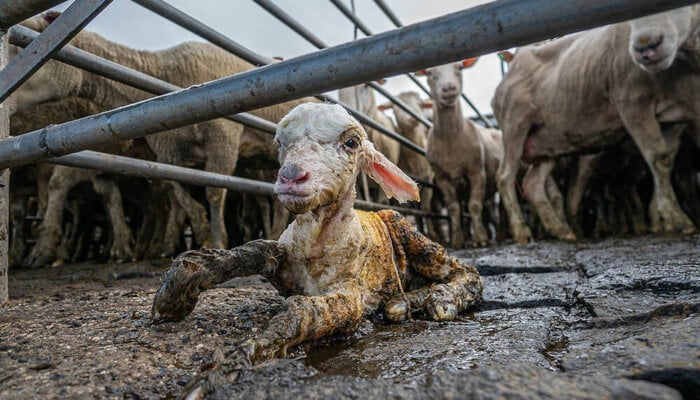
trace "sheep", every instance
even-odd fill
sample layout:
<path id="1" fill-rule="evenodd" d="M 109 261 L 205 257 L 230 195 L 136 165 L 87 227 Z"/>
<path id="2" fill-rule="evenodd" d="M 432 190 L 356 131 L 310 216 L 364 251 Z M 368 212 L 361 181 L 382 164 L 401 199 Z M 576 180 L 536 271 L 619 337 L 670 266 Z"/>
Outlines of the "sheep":
<path id="1" fill-rule="evenodd" d="M 382 113 L 376 103 L 374 92 L 370 86 L 366 84 L 362 84 L 346 88 L 341 88 L 338 93 L 338 97 L 341 102 L 359 111 L 390 131 L 396 131 L 393 121 L 389 117 Z M 385 155 L 391 162 L 395 164 L 399 163 L 401 152 L 401 146 L 399 142 L 369 126 L 364 127 L 370 139 L 375 145 L 378 151 Z M 389 201 L 379 189 L 378 194 L 374 200 L 380 203 L 386 203 Z M 365 181 L 363 181 L 363 186 L 367 186 Z"/>
<path id="2" fill-rule="evenodd" d="M 573 240 L 577 239 L 556 206 L 552 205 L 543 187 L 559 156 L 595 152 L 619 141 L 628 132 L 639 148 L 653 175 L 655 184 L 652 203 L 649 209 L 652 233 L 692 233 L 696 228 L 679 207 L 670 179 L 673 157 L 661 134 L 659 122 L 691 122 L 694 137 L 698 137 L 698 102 L 695 97 L 700 85 L 697 72 L 698 64 L 697 28 L 700 23 L 700 6 L 694 5 L 639 19 L 569 36 L 536 46 L 520 48 L 510 64 L 509 71 L 497 88 L 492 103 L 495 115 L 503 130 L 505 157 L 498 171 L 498 188 L 508 216 L 511 231 L 516 242 L 525 242 L 531 239 L 531 231 L 524 222 L 515 194 L 515 179 L 521 160 L 533 165 L 523 181 L 524 196 L 533 206 L 548 233 L 558 239 Z"/>
<path id="3" fill-rule="evenodd" d="M 193 310 L 199 293 L 217 283 L 239 276 L 262 273 L 286 296 L 286 310 L 273 317 L 265 331 L 240 346 L 247 359 L 254 362 L 284 355 L 290 346 L 338 333 L 350 333 L 357 329 L 363 317 L 382 308 L 390 321 L 406 321 L 415 311 L 438 321 L 451 320 L 480 299 L 483 286 L 476 269 L 449 256 L 441 246 L 427 239 L 395 211 L 363 212 L 352 208 L 356 197 L 355 182 L 362 170 L 380 185 L 387 195 L 402 202 L 419 198 L 416 184 L 384 156 L 375 149 L 363 127 L 339 105 L 309 103 L 297 106 L 280 122 L 275 139 L 278 145 L 281 167 L 275 185 L 276 194 L 285 207 L 297 215 L 278 241 L 257 240 L 230 250 L 187 251 L 176 258 L 155 295 L 152 310 L 153 321 L 178 321 Z M 435 283 L 405 293 L 402 288 L 408 288 L 413 277 L 426 279 Z"/>
<path id="4" fill-rule="evenodd" d="M 36 168 L 41 168 L 44 178 L 37 176 L 36 184 L 38 189 L 38 215 L 44 216 L 38 228 L 39 236 L 29 255 L 24 260 L 23 264 L 28 267 L 33 267 L 45 265 L 55 260 L 59 264 L 68 257 L 67 250 L 59 245 L 63 236 L 62 231 L 63 211 L 69 191 L 82 181 L 90 181 L 94 189 L 104 197 L 106 209 L 112 229 L 112 244 L 110 248 L 110 259 L 121 261 L 133 258 L 131 244 L 132 236 L 124 215 L 120 190 L 111 178 L 97 171 L 39 163 Z M 20 112 L 13 113 L 11 120 L 11 130 L 14 135 L 41 128 L 51 123 L 59 123 L 104 111 L 90 101 L 76 97 L 69 97 L 62 100 L 41 104 Z M 108 151 L 129 155 L 133 142 L 129 141 L 110 147 Z"/>
<path id="5" fill-rule="evenodd" d="M 184 87 L 252 69 L 253 65 L 211 44 L 195 42 L 188 42 L 160 51 L 138 51 L 107 40 L 93 32 L 83 31 L 71 41 L 71 45 L 174 84 Z M 252 157 L 269 154 L 271 146 L 269 139 L 262 139 L 258 132 L 226 119 L 218 119 L 149 136 L 145 139 L 156 155 L 156 161 L 188 167 L 203 166 L 207 171 L 230 175 L 234 170 L 240 153 Z M 49 61 L 14 93 L 11 105 L 20 109 L 44 102 L 72 95 L 85 98 L 106 109 L 112 108 L 146 99 L 150 94 L 55 61 Z M 224 209 L 226 189 L 208 187 L 205 192 L 209 205 L 209 218 L 205 208 L 191 197 L 189 193 L 177 182 L 169 182 L 176 203 L 187 213 L 197 242 L 206 247 L 223 248 L 229 243 L 224 222 Z M 176 214 L 179 208 L 171 206 L 162 255 L 172 254 L 175 238 L 179 235 Z M 275 121 L 282 117 L 287 111 L 305 100 L 297 100 L 253 111 L 258 116 Z M 48 24 L 40 18 L 34 18 L 22 23 L 40 32 Z"/>
<path id="6" fill-rule="evenodd" d="M 423 148 L 427 147 L 428 127 L 421 123 L 415 118 L 395 104 L 383 105 L 378 108 L 383 109 L 392 108 L 399 133 L 417 145 Z M 422 155 L 402 145 L 400 151 L 398 166 L 410 176 L 420 181 L 432 184 L 434 177 L 434 173 L 428 160 Z M 424 101 L 418 93 L 411 91 L 399 93 L 396 97 L 421 116 L 426 108 L 432 109 L 432 103 Z M 422 200 L 420 208 L 424 211 L 431 211 L 433 196 L 432 187 L 423 187 L 421 193 Z M 442 237 L 440 231 L 432 219 L 427 231 L 429 237 L 436 240 Z M 422 233 L 427 230 L 421 229 Z M 424 225 L 419 222 L 419 226 Z"/>
<path id="7" fill-rule="evenodd" d="M 473 65 L 474 59 L 465 60 L 419 71 L 418 75 L 427 75 L 433 101 L 433 125 L 429 132 L 426 151 L 426 156 L 435 173 L 435 183 L 441 191 L 448 209 L 451 226 L 451 246 L 455 248 L 463 248 L 465 240 L 461 222 L 461 206 L 458 189 L 468 183 L 470 187 L 468 207 L 473 233 L 473 246 L 484 246 L 488 244 L 488 234 L 482 220 L 482 211 L 485 198 L 493 195 L 496 191 L 495 174 L 503 154 L 500 130 L 479 126 L 463 116 L 459 96 L 462 91 L 462 81 L 461 72 L 463 68 Z"/>

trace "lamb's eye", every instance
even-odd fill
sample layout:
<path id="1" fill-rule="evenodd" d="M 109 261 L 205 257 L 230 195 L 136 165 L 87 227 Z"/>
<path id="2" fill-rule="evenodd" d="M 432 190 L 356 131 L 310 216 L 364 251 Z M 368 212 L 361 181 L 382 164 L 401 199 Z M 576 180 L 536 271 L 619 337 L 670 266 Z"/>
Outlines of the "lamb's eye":
<path id="1" fill-rule="evenodd" d="M 359 145 L 357 139 L 353 138 L 349 139 L 344 143 L 344 145 L 345 147 L 349 149 L 356 149 L 358 146 Z"/>

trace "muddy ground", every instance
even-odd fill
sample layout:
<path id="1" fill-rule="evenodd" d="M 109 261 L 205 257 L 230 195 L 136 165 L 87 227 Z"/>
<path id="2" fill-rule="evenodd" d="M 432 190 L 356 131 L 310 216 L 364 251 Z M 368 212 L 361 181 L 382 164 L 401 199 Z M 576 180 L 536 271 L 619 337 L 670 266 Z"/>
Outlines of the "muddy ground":
<path id="1" fill-rule="evenodd" d="M 450 323 L 419 321 L 395 325 L 384 324 L 380 317 L 365 323 L 357 334 L 292 349 L 288 359 L 268 362 L 230 377 L 211 397 L 228 398 L 628 398 L 700 398 L 700 327 L 697 316 L 700 306 L 700 237 L 613 239 L 598 243 L 570 244 L 544 242 L 451 252 L 478 266 L 485 282 L 484 301 L 479 308 Z M 283 300 L 270 285 L 256 278 L 238 280 L 203 294 L 194 312 L 182 322 L 153 325 L 149 317 L 152 298 L 169 259 L 129 264 L 78 264 L 40 270 L 15 270 L 10 272 L 10 302 L 0 308 L 0 399 L 101 398 L 133 398 L 164 399 L 178 397 L 187 382 L 241 340 L 254 336 L 281 307 Z"/>

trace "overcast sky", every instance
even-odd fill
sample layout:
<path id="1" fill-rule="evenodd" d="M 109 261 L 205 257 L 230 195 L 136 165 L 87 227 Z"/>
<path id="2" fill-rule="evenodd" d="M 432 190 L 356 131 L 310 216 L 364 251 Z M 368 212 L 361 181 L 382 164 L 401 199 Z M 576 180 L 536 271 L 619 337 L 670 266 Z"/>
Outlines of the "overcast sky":
<path id="1" fill-rule="evenodd" d="M 183 11 L 259 54 L 289 58 L 315 51 L 315 47 L 268 13 L 251 0 L 166 0 L 170 4 Z M 85 28 L 97 32 L 111 40 L 134 48 L 155 50 L 169 47 L 185 41 L 202 39 L 129 0 L 115 0 Z M 353 40 L 354 30 L 352 23 L 328 0 L 272 0 L 275 4 L 299 21 L 323 41 L 332 46 Z M 495 55 L 482 56 L 474 67 L 463 72 L 465 92 L 482 113 L 491 113 L 490 101 L 496 86 L 501 78 L 499 61 Z M 405 25 L 414 23 L 489 2 L 484 0 L 384 0 Z M 374 34 L 395 28 L 373 0 L 355 0 L 356 12 Z M 407 90 L 421 91 L 409 78 L 399 76 L 388 79 L 385 87 L 394 94 Z M 60 10 L 66 9 L 71 2 L 66 2 L 55 9 Z M 378 103 L 386 102 L 384 98 L 378 95 Z M 466 115 L 471 114 L 471 110 L 465 106 Z M 342 0 L 350 7 L 350 0 Z M 358 38 L 363 38 L 363 34 L 359 31 Z"/>

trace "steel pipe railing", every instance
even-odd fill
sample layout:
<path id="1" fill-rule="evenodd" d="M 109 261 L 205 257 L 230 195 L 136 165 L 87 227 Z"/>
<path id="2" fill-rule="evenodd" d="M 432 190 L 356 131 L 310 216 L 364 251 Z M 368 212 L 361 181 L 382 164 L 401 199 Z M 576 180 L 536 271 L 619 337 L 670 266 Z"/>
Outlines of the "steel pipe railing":
<path id="1" fill-rule="evenodd" d="M 7 169 L 0 169 L 0 304 L 6 302 L 9 297 L 8 279 L 9 259 L 8 255 L 10 231 L 9 230 L 9 216 L 10 200 L 9 196 L 10 186 L 10 171 Z M 4 105 L 0 105 L 0 144 L 9 137 L 9 109 Z M 9 35 L 0 28 L 0 69 L 5 66 L 9 57 Z"/>
<path id="2" fill-rule="evenodd" d="M 20 1 L 14 0 L 0 0 L 0 29 L 4 29 L 20 22 L 25 19 L 37 14 L 66 1 L 67 0 L 24 0 Z"/>
<path id="3" fill-rule="evenodd" d="M 398 29 L 404 26 L 395 14 L 386 3 L 382 0 L 374 0 L 377 5 L 392 22 Z M 463 91 L 460 95 L 467 104 L 474 112 L 481 121 L 488 127 L 493 128 L 494 126 L 489 119 L 485 117 L 475 105 L 469 99 Z M 430 92 L 412 75 L 408 74 L 409 77 L 425 92 L 432 97 Z M 335 3 L 339 0 L 330 0 Z"/>
<path id="4" fill-rule="evenodd" d="M 174 7 L 160 0 L 131 0 L 136 3 L 150 10 L 211 42 L 216 44 L 225 50 L 254 64 L 263 65 L 270 64 L 273 60 L 258 54 L 244 47 L 222 34 L 216 31 Z M 339 104 L 349 111 L 361 122 L 400 142 L 403 145 L 420 154 L 425 155 L 425 150 L 411 141 L 401 135 L 392 131 L 377 123 L 368 116 L 337 100 L 325 95 L 317 95 L 316 97 L 322 100 Z"/>
<path id="5" fill-rule="evenodd" d="M 274 196 L 274 184 L 255 180 L 166 164 L 92 151 L 83 151 L 67 155 L 47 160 L 48 163 L 81 168 L 94 169 L 110 173 L 133 176 L 150 179 L 163 180 L 171 180 L 194 185 L 224 188 L 241 192 L 259 195 Z M 360 208 L 373 210 L 390 208 L 408 214 L 420 216 L 439 218 L 445 218 L 445 216 L 416 209 L 383 204 L 379 204 L 358 200 L 355 205 Z"/>
<path id="6" fill-rule="evenodd" d="M 49 25 L 41 35 L 9 62 L 7 66 L 0 71 L 0 102 L 4 101 L 12 92 L 37 70 L 57 51 L 67 43 L 113 0 L 76 0 L 68 9 Z"/>
<path id="7" fill-rule="evenodd" d="M 182 88 L 141 72 L 137 71 L 69 45 L 67 45 L 53 56 L 57 60 L 141 90 L 157 95 L 173 92 Z M 251 114 L 243 113 L 235 115 L 227 116 L 225 118 L 274 135 L 276 129 L 276 124 Z M 18 46 L 26 46 L 32 43 L 39 36 L 37 32 L 20 25 L 11 28 L 11 43 Z"/>
<path id="8" fill-rule="evenodd" d="M 301 36 L 319 49 L 323 49 L 329 47 L 323 41 L 303 26 L 290 15 L 269 0 L 253 0 L 272 15 L 285 24 Z M 404 103 L 383 89 L 376 83 L 369 81 L 367 84 L 379 92 L 388 99 L 417 120 L 428 127 L 432 127 L 432 123 L 409 107 Z"/>
<path id="9" fill-rule="evenodd" d="M 186 89 L 59 125 L 51 126 L 0 142 L 0 169 L 20 165 L 111 143 L 143 136 L 323 92 L 341 86 L 351 86 L 382 76 L 389 76 L 480 55 L 545 39 L 695 3 L 695 0 L 668 0 L 662 3 L 655 0 L 502 0 L 430 20 L 401 29 L 390 31 Z"/>

